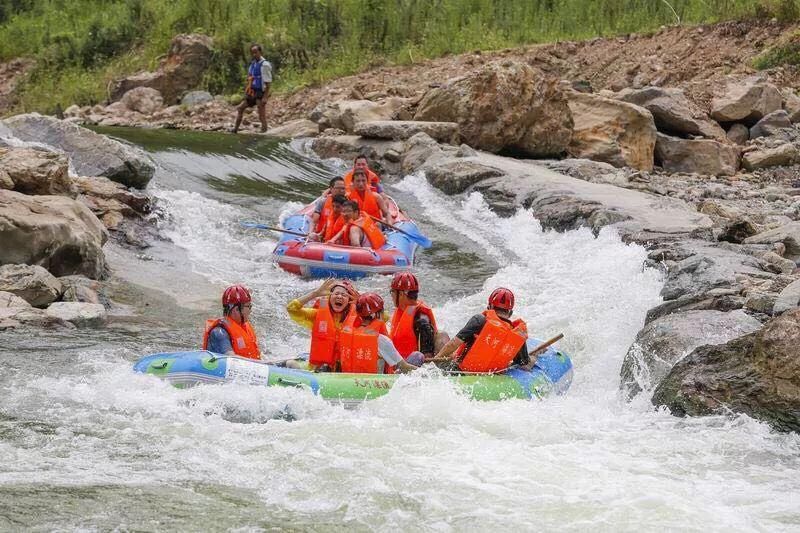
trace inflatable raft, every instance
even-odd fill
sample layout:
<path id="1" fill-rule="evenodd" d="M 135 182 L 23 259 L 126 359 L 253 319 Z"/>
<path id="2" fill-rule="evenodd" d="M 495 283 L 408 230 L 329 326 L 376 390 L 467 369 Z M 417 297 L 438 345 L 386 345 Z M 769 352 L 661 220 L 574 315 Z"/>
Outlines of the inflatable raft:
<path id="1" fill-rule="evenodd" d="M 390 230 L 385 233 L 387 242 L 380 250 L 374 250 L 366 248 L 336 245 L 307 241 L 302 237 L 284 234 L 273 251 L 273 255 L 278 265 L 288 272 L 305 277 L 314 278 L 340 277 L 358 279 L 371 274 L 380 274 L 391 275 L 397 272 L 408 270 L 413 266 L 417 243 L 401 232 Z M 289 231 L 307 234 L 312 227 L 311 215 L 314 207 L 312 203 L 283 221 L 282 228 Z M 416 224 L 400 210 L 393 200 L 388 203 L 397 227 L 413 234 L 419 234 Z"/>
<path id="2" fill-rule="evenodd" d="M 205 351 L 189 351 L 153 354 L 142 358 L 133 366 L 136 372 L 155 375 L 178 387 L 186 387 L 209 383 L 241 382 L 255 385 L 279 387 L 293 387 L 303 389 L 330 401 L 346 404 L 355 404 L 387 394 L 402 375 L 329 373 L 316 373 L 311 371 L 290 369 L 236 356 L 224 356 Z M 447 374 L 445 378 L 452 381 L 466 394 L 474 400 L 489 401 L 517 398 L 522 399 L 542 398 L 555 394 L 563 394 L 570 387 L 573 372 L 570 357 L 552 347 L 538 357 L 537 362 L 531 371 L 514 368 L 495 374 Z M 534 347 L 541 342 L 530 338 L 528 347 Z"/>

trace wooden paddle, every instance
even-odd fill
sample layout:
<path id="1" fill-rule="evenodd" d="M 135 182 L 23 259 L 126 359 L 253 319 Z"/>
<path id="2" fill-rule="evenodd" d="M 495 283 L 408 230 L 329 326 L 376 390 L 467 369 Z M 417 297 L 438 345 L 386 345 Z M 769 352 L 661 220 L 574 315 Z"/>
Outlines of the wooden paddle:
<path id="1" fill-rule="evenodd" d="M 298 232 L 296 232 L 279 228 L 268 226 L 264 224 L 257 223 L 241 222 L 240 225 L 247 228 L 253 228 L 258 229 L 269 230 L 307 238 L 309 234 Z"/>
<path id="2" fill-rule="evenodd" d="M 544 351 L 552 345 L 564 337 L 564 333 L 559 333 L 558 335 L 539 345 L 529 352 L 529 355 L 535 355 Z"/>

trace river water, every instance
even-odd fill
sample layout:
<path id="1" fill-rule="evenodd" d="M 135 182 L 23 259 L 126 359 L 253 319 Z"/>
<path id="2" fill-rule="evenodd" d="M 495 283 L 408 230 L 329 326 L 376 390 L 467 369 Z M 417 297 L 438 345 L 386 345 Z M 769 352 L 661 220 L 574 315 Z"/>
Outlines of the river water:
<path id="1" fill-rule="evenodd" d="M 152 377 L 132 374 L 131 365 L 142 354 L 197 347 L 205 318 L 216 315 L 220 289 L 233 281 L 246 284 L 255 294 L 254 322 L 263 346 L 276 359 L 307 349 L 308 335 L 286 318 L 284 303 L 315 286 L 278 270 L 269 260 L 276 235 L 239 228 L 241 220 L 272 222 L 316 196 L 340 165 L 299 155 L 303 147 L 254 137 L 162 131 L 112 131 L 149 151 L 160 167 L 150 187 L 159 200 L 159 227 L 167 239 L 141 254 L 107 245 L 119 300 L 144 312 L 144 316 L 117 315 L 107 330 L 0 334 L 0 530 L 325 530 L 567 530 L 571 531 L 710 530 L 765 531 L 800 530 L 800 437 L 780 434 L 747 417 L 675 418 L 650 406 L 648 392 L 627 404 L 618 393 L 620 364 L 648 309 L 659 302 L 660 273 L 642 267 L 646 254 L 640 246 L 623 244 L 613 231 L 545 232 L 525 210 L 508 219 L 491 214 L 480 196 L 447 198 L 416 175 L 391 184 L 388 189 L 437 243 L 419 256 L 417 268 L 425 299 L 436 308 L 441 325 L 452 333 L 481 308 L 490 289 L 501 284 L 517 292 L 517 312 L 540 338 L 565 333 L 561 346 L 573 356 L 576 377 L 568 395 L 539 402 L 473 403 L 442 381 L 409 376 L 385 397 L 351 410 L 329 404 L 302 391 L 231 384 L 178 390 Z M 387 293 L 388 278 L 371 278 L 360 285 Z"/>

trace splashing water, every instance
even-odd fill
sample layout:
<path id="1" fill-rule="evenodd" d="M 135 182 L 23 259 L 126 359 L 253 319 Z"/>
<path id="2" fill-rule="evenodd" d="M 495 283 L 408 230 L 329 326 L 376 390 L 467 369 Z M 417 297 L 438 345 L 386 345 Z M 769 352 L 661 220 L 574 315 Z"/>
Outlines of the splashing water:
<path id="1" fill-rule="evenodd" d="M 423 227 L 445 236 L 429 253 L 447 253 L 459 272 L 478 272 L 473 279 L 455 280 L 424 257 L 418 269 L 424 298 L 437 310 L 437 320 L 452 334 L 481 308 L 493 287 L 506 286 L 515 291 L 518 313 L 539 338 L 565 332 L 561 347 L 573 356 L 576 380 L 566 396 L 543 401 L 474 402 L 457 393 L 447 381 L 406 375 L 388 395 L 350 411 L 299 391 L 230 384 L 179 390 L 149 376 L 133 375 L 129 365 L 139 354 L 136 341 L 72 351 L 68 365 L 26 373 L 22 364 L 0 386 L 0 529 L 37 528 L 227 529 L 236 528 L 485 530 L 489 529 L 644 530 L 684 529 L 792 530 L 800 519 L 800 439 L 794 435 L 779 435 L 747 417 L 675 418 L 648 405 L 646 398 L 629 405 L 618 394 L 620 364 L 648 309 L 659 303 L 660 274 L 642 267 L 646 254 L 640 246 L 623 244 L 613 230 L 603 230 L 596 238 L 587 229 L 563 233 L 544 231 L 527 210 L 502 219 L 490 212 L 480 194 L 454 200 L 436 192 L 419 176 L 409 176 L 392 188 Z M 288 320 L 283 305 L 317 284 L 284 274 L 269 261 L 277 236 L 238 228 L 238 222 L 264 214 L 265 207 L 225 201 L 224 195 L 175 190 L 162 175 L 156 192 L 170 216 L 164 231 L 188 256 L 187 268 L 221 285 L 238 281 L 253 289 L 258 334 L 269 352 L 286 357 L 307 348 L 308 334 Z M 298 205 L 284 201 L 268 206 L 271 222 Z M 388 279 L 370 277 L 363 286 L 386 293 Z M 19 509 L 27 506 L 43 511 L 35 515 Z M 61 358 L 57 351 L 36 357 Z M 481 257 L 462 250 L 483 249 Z"/>

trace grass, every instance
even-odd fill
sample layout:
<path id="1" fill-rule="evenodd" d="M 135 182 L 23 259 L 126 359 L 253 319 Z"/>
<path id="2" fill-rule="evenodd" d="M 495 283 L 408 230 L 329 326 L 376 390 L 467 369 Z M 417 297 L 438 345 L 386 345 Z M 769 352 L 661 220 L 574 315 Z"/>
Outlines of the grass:
<path id="1" fill-rule="evenodd" d="M 475 50 L 489 50 L 543 42 L 649 31 L 680 19 L 681 23 L 701 23 L 752 17 L 797 19 L 797 0 L 224 0 L 0 0 L 0 61 L 21 56 L 37 57 L 38 65 L 28 81 L 20 87 L 20 109 L 48 112 L 74 103 L 91 104 L 104 100 L 108 81 L 144 69 L 154 69 L 175 33 L 202 32 L 214 37 L 216 54 L 202 87 L 216 94 L 240 93 L 249 43 L 260 42 L 277 70 L 276 91 L 285 92 L 359 71 L 370 65 L 388 62 L 406 64 L 422 59 Z M 781 61 L 778 54 L 764 61 Z"/>

